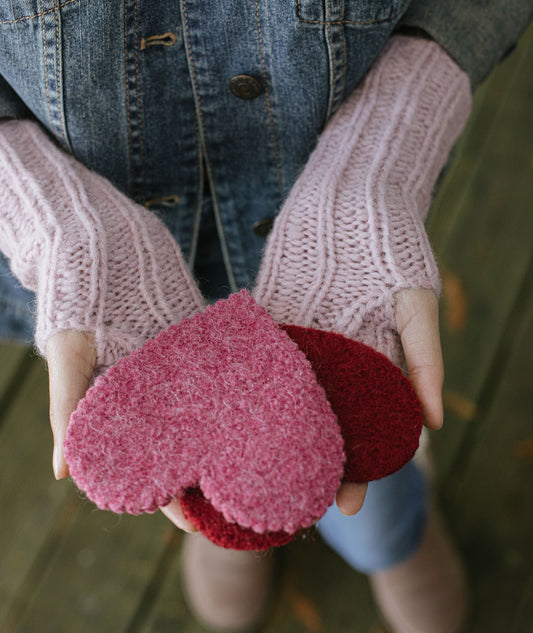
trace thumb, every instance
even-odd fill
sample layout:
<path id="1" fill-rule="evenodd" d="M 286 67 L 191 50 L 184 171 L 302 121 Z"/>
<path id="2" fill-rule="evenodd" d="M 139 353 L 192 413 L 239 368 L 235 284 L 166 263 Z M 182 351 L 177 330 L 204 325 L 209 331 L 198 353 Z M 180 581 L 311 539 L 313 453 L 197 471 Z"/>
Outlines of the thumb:
<path id="1" fill-rule="evenodd" d="M 438 300 L 433 291 L 425 289 L 408 289 L 397 292 L 395 309 L 396 313 L 397 329 L 400 335 L 407 366 L 409 378 L 420 400 L 423 411 L 425 424 L 428 428 L 436 430 L 442 426 L 443 419 L 442 391 L 444 376 L 444 371 L 439 331 Z"/>
<path id="2" fill-rule="evenodd" d="M 342 514 L 350 516 L 354 515 L 362 508 L 368 485 L 367 483 L 362 483 L 343 482 L 337 492 L 336 501 L 338 507 Z"/>
<path id="3" fill-rule="evenodd" d="M 68 466 L 64 458 L 63 444 L 70 418 L 80 399 L 84 397 L 91 381 L 96 361 L 96 352 L 92 335 L 83 332 L 71 330 L 64 330 L 50 337 L 46 345 L 46 354 L 49 378 L 50 420 L 54 440 L 53 469 L 56 479 L 61 479 L 68 476 Z"/>

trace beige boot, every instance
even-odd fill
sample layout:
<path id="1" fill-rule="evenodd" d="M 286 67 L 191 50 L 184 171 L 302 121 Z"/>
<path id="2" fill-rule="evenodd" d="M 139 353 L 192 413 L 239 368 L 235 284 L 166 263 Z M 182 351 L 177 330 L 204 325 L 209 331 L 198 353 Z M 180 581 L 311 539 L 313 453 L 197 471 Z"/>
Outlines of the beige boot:
<path id="1" fill-rule="evenodd" d="M 238 551 L 221 548 L 213 544 L 199 533 L 185 535 L 182 562 L 182 585 L 185 598 L 191 611 L 197 620 L 212 631 L 232 633 L 253 631 L 262 621 L 271 597 L 273 570 L 273 555 L 271 551 L 265 552 Z"/>
<path id="2" fill-rule="evenodd" d="M 459 633 L 464 630 L 467 612 L 468 592 L 465 574 L 459 558 L 436 512 L 431 511 L 425 536 L 419 548 L 410 558 L 387 570 L 373 574 L 370 579 L 376 600 L 384 616 L 394 633 Z"/>

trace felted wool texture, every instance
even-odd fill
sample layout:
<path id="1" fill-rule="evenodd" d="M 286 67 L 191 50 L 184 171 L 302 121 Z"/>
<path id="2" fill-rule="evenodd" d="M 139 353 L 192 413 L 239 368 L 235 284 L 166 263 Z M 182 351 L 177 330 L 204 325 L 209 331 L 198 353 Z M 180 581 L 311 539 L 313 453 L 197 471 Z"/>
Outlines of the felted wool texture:
<path id="1" fill-rule="evenodd" d="M 116 364 L 96 380 L 71 417 L 65 444 L 65 455 L 74 481 L 99 507 L 129 513 L 151 512 L 184 494 L 187 488 L 200 487 L 206 498 L 226 520 L 260 532 L 281 530 L 290 533 L 314 523 L 334 500 L 344 470 L 343 442 L 337 420 L 307 358 L 245 289 L 170 328 Z"/>
<path id="2" fill-rule="evenodd" d="M 319 382 L 324 389 L 341 428 L 346 456 L 343 480 L 351 482 L 364 483 L 390 475 L 410 461 L 418 448 L 423 422 L 421 406 L 411 384 L 398 367 L 394 365 L 382 354 L 365 345 L 334 333 L 295 326 L 281 326 L 306 355 L 311 364 Z M 220 546 L 235 549 L 261 550 L 286 544 L 297 535 L 283 532 L 259 534 L 225 521 L 223 516 L 212 507 L 199 490 L 189 490 L 181 500 L 181 506 L 186 518 L 211 541 Z"/>
<path id="3" fill-rule="evenodd" d="M 396 35 L 391 38 L 361 84 L 343 103 L 323 131 L 316 147 L 276 218 L 267 242 L 253 295 L 278 322 L 337 332 L 368 345 L 384 354 L 397 365 L 403 361 L 395 322 L 394 295 L 404 288 L 427 288 L 439 292 L 439 274 L 423 224 L 430 204 L 433 187 L 453 145 L 467 120 L 471 105 L 470 83 L 467 76 L 437 43 L 425 39 Z"/>
<path id="4" fill-rule="evenodd" d="M 217 512 L 205 498 L 199 489 L 193 489 L 187 491 L 180 501 L 184 516 L 205 536 L 216 545 L 230 549 L 260 551 L 284 545 L 292 541 L 296 533 L 290 534 L 284 531 L 259 533 L 248 528 L 244 528 L 235 523 L 228 523 L 220 512 Z"/>
<path id="5" fill-rule="evenodd" d="M 283 324 L 284 329 L 306 355 L 315 371 L 318 381 L 324 389 L 341 428 L 346 456 L 344 480 L 352 482 L 363 483 L 382 478 L 395 472 L 412 459 L 418 447 L 423 424 L 422 409 L 413 387 L 401 370 L 382 354 L 365 345 L 335 333 Z"/>
<path id="6" fill-rule="evenodd" d="M 70 329 L 93 333 L 96 347 L 96 374 L 100 372 L 159 332 L 202 309 L 204 302 L 173 237 L 157 217 L 116 190 L 106 179 L 91 171 L 55 145 L 37 123 L 29 121 L 8 121 L 0 123 L 0 248 L 9 259 L 12 271 L 22 284 L 37 294 L 35 344 L 44 357 L 47 338 L 62 330 Z"/>

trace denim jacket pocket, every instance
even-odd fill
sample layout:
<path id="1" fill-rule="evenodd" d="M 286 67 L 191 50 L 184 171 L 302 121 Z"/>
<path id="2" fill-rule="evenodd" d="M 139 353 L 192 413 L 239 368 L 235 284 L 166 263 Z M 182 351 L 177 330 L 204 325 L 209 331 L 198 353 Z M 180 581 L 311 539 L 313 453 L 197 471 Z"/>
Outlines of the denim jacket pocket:
<path id="1" fill-rule="evenodd" d="M 61 0 L 54 3 L 46 2 L 42 0 L 22 0 L 18 1 L 8 0 L 0 0 L 0 26 L 43 17 L 48 14 L 56 12 L 62 7 L 67 4 L 79 1 L 77 0 Z"/>
<path id="2" fill-rule="evenodd" d="M 399 17 L 408 7 L 410 0 L 294 0 L 297 4 L 297 16 L 303 22 L 320 25 L 331 24 L 341 24 L 347 26 L 359 26 L 370 25 L 395 19 Z"/>
<path id="3" fill-rule="evenodd" d="M 43 14 L 40 0 L 22 0 L 19 2 L 14 2 L 11 0 L 0 0 L 0 26 L 2 25 L 14 23 L 24 20 L 29 20 L 38 17 Z"/>
<path id="4" fill-rule="evenodd" d="M 294 0 L 298 18 L 304 27 L 319 27 L 314 29 L 316 36 L 322 38 L 328 57 L 329 94 L 326 121 L 335 113 L 343 99 L 353 90 L 378 54 L 408 6 L 411 0 Z"/>
<path id="5" fill-rule="evenodd" d="M 0 38 L 2 45 L 2 53 L 0 57 L 0 74 L 22 101 L 44 125 L 48 128 L 67 150 L 71 149 L 66 127 L 64 110 L 63 51 L 63 14 L 65 5 L 79 6 L 81 0 L 22 0 L 18 2 L 10 0 L 0 0 Z"/>

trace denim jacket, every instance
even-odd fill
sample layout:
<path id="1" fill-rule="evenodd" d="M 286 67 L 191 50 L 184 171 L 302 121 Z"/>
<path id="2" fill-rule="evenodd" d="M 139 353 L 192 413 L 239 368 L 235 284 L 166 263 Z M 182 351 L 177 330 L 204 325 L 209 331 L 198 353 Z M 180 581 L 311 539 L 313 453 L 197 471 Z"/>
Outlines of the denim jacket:
<path id="1" fill-rule="evenodd" d="M 445 3 L 428 0 L 137 0 L 0 0 L 0 117 L 36 117 L 64 148 L 86 165 L 107 177 L 115 186 L 162 216 L 191 262 L 195 257 L 203 197 L 211 196 L 226 271 L 232 289 L 251 283 L 258 267 L 267 227 L 309 156 L 324 125 L 364 75 L 393 31 L 402 27 L 422 30 L 438 41 L 469 74 L 474 87 L 513 46 L 532 15 L 530 0 L 487 0 L 483 3 L 454 0 Z M 29 320 L 25 314 L 28 297 L 5 276 L 6 263 L 1 260 L 0 275 L 0 335 L 28 334 Z"/>

